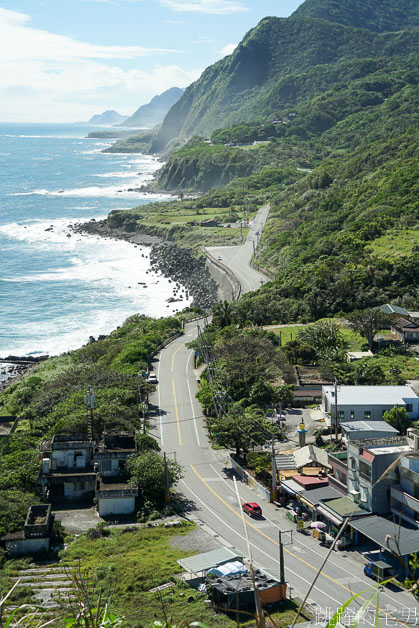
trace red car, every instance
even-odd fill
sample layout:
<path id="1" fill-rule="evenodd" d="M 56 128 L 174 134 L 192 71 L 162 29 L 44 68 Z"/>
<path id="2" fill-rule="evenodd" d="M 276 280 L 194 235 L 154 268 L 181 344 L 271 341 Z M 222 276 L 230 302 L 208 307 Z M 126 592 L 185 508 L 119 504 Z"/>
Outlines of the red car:
<path id="1" fill-rule="evenodd" d="M 243 511 L 249 515 L 252 516 L 257 517 L 261 517 L 262 515 L 262 510 L 260 506 L 256 503 L 244 503 L 242 506 Z"/>

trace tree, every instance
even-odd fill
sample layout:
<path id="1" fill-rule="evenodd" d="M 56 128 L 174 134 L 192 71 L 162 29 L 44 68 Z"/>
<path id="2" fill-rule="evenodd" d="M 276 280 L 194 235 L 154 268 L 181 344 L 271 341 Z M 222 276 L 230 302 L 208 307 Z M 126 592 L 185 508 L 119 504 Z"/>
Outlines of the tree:
<path id="1" fill-rule="evenodd" d="M 231 449 L 235 449 L 236 456 L 240 458 L 241 452 L 246 453 L 252 446 L 265 444 L 272 435 L 272 426 L 266 419 L 263 412 L 256 406 L 250 406 L 244 409 L 241 403 L 235 403 L 230 409 L 228 415 L 220 419 L 216 419 L 212 424 L 212 428 L 215 440 L 218 445 Z"/>
<path id="2" fill-rule="evenodd" d="M 151 502 L 157 506 L 162 505 L 165 499 L 165 469 L 163 457 L 154 451 L 147 451 L 135 456 L 131 456 L 127 461 L 127 469 L 131 476 L 129 485 L 138 487 L 142 502 Z M 183 476 L 182 467 L 175 461 L 168 459 L 167 464 L 169 487 L 172 487 Z"/>
<path id="3" fill-rule="evenodd" d="M 262 333 L 234 330 L 234 334 L 223 338 L 223 334 L 232 328 L 229 328 L 221 332 L 214 347 L 214 351 L 217 358 L 217 365 L 218 375 L 221 387 L 225 390 L 236 400 L 248 397 L 252 386 L 260 379 L 270 381 L 276 374 L 277 370 L 275 366 L 277 355 L 276 350 L 271 341 L 264 337 Z"/>
<path id="4" fill-rule="evenodd" d="M 221 328 L 226 327 L 232 324 L 233 320 L 233 316 L 234 312 L 232 304 L 225 300 L 222 303 L 214 307 L 213 312 L 213 317 L 212 322 L 216 325 Z"/>
<path id="5" fill-rule="evenodd" d="M 196 392 L 196 397 L 202 406 L 205 416 L 209 416 L 211 411 L 214 411 L 213 399 L 213 395 L 211 387 L 209 383 L 206 378 L 201 377 L 201 381 L 199 389 L 197 393 Z"/>
<path id="6" fill-rule="evenodd" d="M 406 409 L 402 407 L 395 406 L 389 411 L 384 412 L 383 417 L 384 420 L 396 429 L 400 431 L 401 434 L 406 434 L 407 428 L 411 426 L 411 422 Z"/>
<path id="7" fill-rule="evenodd" d="M 374 337 L 378 330 L 390 326 L 391 320 L 388 315 L 378 309 L 372 308 L 368 308 L 363 310 L 356 310 L 347 315 L 347 319 L 352 329 L 359 332 L 367 341 L 369 349 L 372 350 L 374 341 Z"/>
<path id="8" fill-rule="evenodd" d="M 317 322 L 300 330 L 297 337 L 299 341 L 308 345 L 314 348 L 316 352 L 318 362 L 323 363 L 343 360 L 345 350 L 348 346 L 343 336 L 340 326 L 334 321 Z"/>
<path id="9" fill-rule="evenodd" d="M 160 452 L 160 447 L 157 441 L 152 437 L 147 434 L 138 434 L 137 437 L 137 443 L 138 451 L 141 452 L 151 451 L 155 451 Z"/>
<path id="10" fill-rule="evenodd" d="M 312 364 L 316 359 L 316 350 L 309 344 L 305 343 L 298 339 L 294 339 L 286 343 L 283 348 L 283 353 L 285 353 L 287 359 L 290 364 Z"/>
<path id="11" fill-rule="evenodd" d="M 276 389 L 275 402 L 281 404 L 282 408 L 286 408 L 292 405 L 294 399 L 293 386 L 285 384 Z"/>
<path id="12" fill-rule="evenodd" d="M 384 383 L 385 379 L 385 375 L 384 371 L 380 365 L 374 363 L 374 358 L 367 358 L 356 363 L 354 370 L 355 378 L 355 383 L 358 385 L 362 384 L 367 385 L 379 385 Z"/>

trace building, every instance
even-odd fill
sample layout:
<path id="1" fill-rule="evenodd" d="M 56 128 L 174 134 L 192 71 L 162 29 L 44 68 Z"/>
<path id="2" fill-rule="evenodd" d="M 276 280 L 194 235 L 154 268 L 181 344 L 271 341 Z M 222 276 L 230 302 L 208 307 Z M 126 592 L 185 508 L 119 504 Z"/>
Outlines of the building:
<path id="1" fill-rule="evenodd" d="M 367 351 L 357 351 L 347 352 L 347 361 L 350 362 L 356 361 L 367 357 L 373 357 L 373 353 L 369 350 Z"/>
<path id="2" fill-rule="evenodd" d="M 90 499 L 97 498 L 99 515 L 104 516 L 114 514 L 132 514 L 135 510 L 135 502 L 139 489 L 128 485 L 128 476 L 126 470 L 126 462 L 129 456 L 136 454 L 137 448 L 134 432 L 104 432 L 102 440 L 98 443 L 82 436 L 56 435 L 50 440 L 44 441 L 41 446 L 42 464 L 38 482 L 42 488 L 43 494 L 51 499 L 58 498 L 83 498 Z"/>
<path id="3" fill-rule="evenodd" d="M 348 495 L 362 508 L 374 514 L 383 514 L 390 512 L 390 487 L 398 482 L 398 462 L 400 457 L 413 452 L 406 436 L 396 436 L 384 438 L 356 440 L 348 443 L 348 466 L 347 485 Z"/>
<path id="4" fill-rule="evenodd" d="M 405 408 L 411 420 L 416 420 L 419 416 L 419 398 L 409 386 L 350 386 L 342 385 L 337 387 L 335 392 L 335 386 L 322 386 L 322 399 L 321 410 L 330 416 L 330 423 L 334 425 L 337 404 L 338 422 L 355 421 L 381 421 L 385 411 L 389 411 L 396 406 Z"/>
<path id="5" fill-rule="evenodd" d="M 404 308 L 396 305 L 390 304 L 385 304 L 376 308 L 392 318 L 397 319 L 402 316 L 403 317 L 409 317 L 409 312 Z"/>
<path id="6" fill-rule="evenodd" d="M 340 423 L 340 427 L 342 438 L 345 442 L 362 439 L 379 438 L 390 436 L 397 436 L 400 432 L 388 423 L 382 420 L 378 421 L 352 421 Z"/>
<path id="7" fill-rule="evenodd" d="M 411 321 L 404 318 L 398 318 L 392 325 L 391 330 L 394 335 L 400 340 L 405 343 L 410 342 L 419 343 L 419 324 Z"/>
<path id="8" fill-rule="evenodd" d="M 52 439 L 44 441 L 41 446 L 42 463 L 38 483 L 42 488 L 43 495 L 52 499 L 61 497 L 72 499 L 87 496 L 93 497 L 96 484 L 96 474 L 93 468 L 93 451 L 96 443 L 83 436 L 71 435 L 54 435 Z"/>
<path id="9" fill-rule="evenodd" d="M 328 453 L 328 461 L 332 471 L 328 474 L 329 485 L 344 494 L 347 492 L 347 451 L 340 452 Z"/>
<path id="10" fill-rule="evenodd" d="M 417 437 L 416 444 L 413 448 L 412 452 L 405 455 L 401 458 L 398 469 L 399 473 L 399 484 L 395 484 L 391 487 L 390 500 L 390 508 L 392 513 L 397 516 L 402 518 L 410 524 L 419 528 L 419 430 L 410 430 L 410 434 Z"/>
<path id="11" fill-rule="evenodd" d="M 36 554 L 50 549 L 50 543 L 51 531 L 54 518 L 51 512 L 51 504 L 38 504 L 29 507 L 27 515 L 23 529 L 16 532 L 9 533 L 1 537 L 0 541 L 10 555 L 15 555 Z"/>
<path id="12" fill-rule="evenodd" d="M 139 489 L 128 485 L 128 478 L 126 470 L 126 459 L 137 452 L 136 440 L 134 432 L 117 433 L 113 432 L 104 432 L 103 439 L 95 449 L 94 454 L 94 467 L 97 474 L 95 494 L 98 501 L 98 510 L 100 516 L 115 514 L 132 514 L 135 510 L 135 502 Z"/>

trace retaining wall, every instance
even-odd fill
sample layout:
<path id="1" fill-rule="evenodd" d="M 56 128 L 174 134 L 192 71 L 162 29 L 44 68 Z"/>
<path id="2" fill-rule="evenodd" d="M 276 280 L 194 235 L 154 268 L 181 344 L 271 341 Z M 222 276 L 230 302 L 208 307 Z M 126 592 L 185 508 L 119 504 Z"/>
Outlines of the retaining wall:
<path id="1" fill-rule="evenodd" d="M 239 299 L 241 292 L 241 285 L 235 274 L 226 266 L 209 253 L 208 251 L 204 250 L 207 258 L 206 264 L 211 276 L 216 282 L 218 286 L 218 295 L 221 300 L 234 301 Z"/>
<path id="2" fill-rule="evenodd" d="M 232 467 L 241 478 L 245 482 L 257 490 L 260 495 L 265 499 L 270 502 L 270 491 L 256 481 L 254 477 L 241 467 L 232 457 L 228 456 L 228 460 L 231 462 Z"/>

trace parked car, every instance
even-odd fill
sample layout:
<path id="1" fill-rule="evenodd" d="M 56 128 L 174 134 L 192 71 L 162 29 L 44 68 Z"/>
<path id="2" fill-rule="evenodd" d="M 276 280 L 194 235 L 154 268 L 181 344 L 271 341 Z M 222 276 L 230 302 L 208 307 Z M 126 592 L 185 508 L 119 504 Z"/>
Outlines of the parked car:
<path id="1" fill-rule="evenodd" d="M 220 256 L 219 255 L 217 259 L 220 261 L 222 260 L 222 257 Z"/>
<path id="2" fill-rule="evenodd" d="M 151 384 L 157 384 L 157 377 L 155 373 L 150 373 L 147 379 L 147 382 Z"/>
<path id="3" fill-rule="evenodd" d="M 242 506 L 243 511 L 249 515 L 249 516 L 260 517 L 262 516 L 262 510 L 260 506 L 256 503 L 244 503 Z"/>

